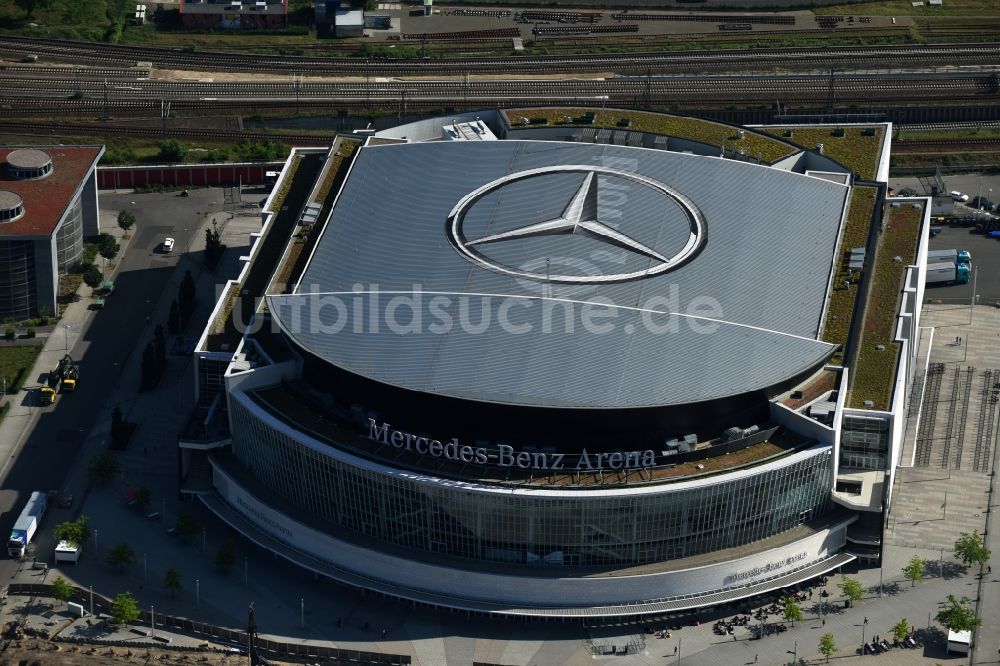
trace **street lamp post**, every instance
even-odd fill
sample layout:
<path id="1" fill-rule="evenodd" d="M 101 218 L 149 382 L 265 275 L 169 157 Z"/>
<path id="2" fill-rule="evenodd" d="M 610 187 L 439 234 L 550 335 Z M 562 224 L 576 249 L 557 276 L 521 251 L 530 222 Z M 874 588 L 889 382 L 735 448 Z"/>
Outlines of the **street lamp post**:
<path id="1" fill-rule="evenodd" d="M 196 579 L 196 607 L 200 609 L 200 579 Z"/>
<path id="2" fill-rule="evenodd" d="M 600 120 L 603 121 L 604 119 L 606 107 L 606 103 L 610 96 L 607 95 L 599 95 L 594 98 L 602 101 L 602 105 L 601 116 Z"/>
<path id="3" fill-rule="evenodd" d="M 304 627 L 304 598 L 300 598 L 300 625 L 303 629 Z"/>
<path id="4" fill-rule="evenodd" d="M 72 326 L 69 324 L 65 324 L 64 327 L 65 334 L 64 343 L 64 351 L 68 353 L 68 340 L 69 330 Z"/>

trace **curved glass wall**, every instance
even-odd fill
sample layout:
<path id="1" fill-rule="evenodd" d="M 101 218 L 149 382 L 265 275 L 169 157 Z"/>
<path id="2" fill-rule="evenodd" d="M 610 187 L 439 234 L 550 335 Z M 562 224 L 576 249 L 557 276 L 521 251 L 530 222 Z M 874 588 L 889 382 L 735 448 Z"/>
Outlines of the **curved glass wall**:
<path id="1" fill-rule="evenodd" d="M 396 545 L 477 560 L 549 565 L 628 566 L 675 559 L 747 544 L 781 532 L 829 510 L 832 481 L 831 448 L 816 449 L 810 456 L 784 466 L 691 487 L 662 485 L 662 492 L 618 494 L 575 491 L 573 496 L 535 495 L 480 491 L 456 485 L 426 483 L 356 467 L 311 448 L 258 419 L 253 412 L 232 395 L 233 454 L 261 483 L 302 509 L 344 527 Z"/>
<path id="2" fill-rule="evenodd" d="M 32 241 L 15 241 L 0 241 L 0 316 L 24 319 L 34 315 L 36 309 L 36 278 L 34 245 Z"/>
<path id="3" fill-rule="evenodd" d="M 83 251 L 83 213 L 82 198 L 78 198 L 72 204 L 67 214 L 57 232 L 56 243 L 58 269 L 60 273 L 66 273 L 78 263 Z"/>

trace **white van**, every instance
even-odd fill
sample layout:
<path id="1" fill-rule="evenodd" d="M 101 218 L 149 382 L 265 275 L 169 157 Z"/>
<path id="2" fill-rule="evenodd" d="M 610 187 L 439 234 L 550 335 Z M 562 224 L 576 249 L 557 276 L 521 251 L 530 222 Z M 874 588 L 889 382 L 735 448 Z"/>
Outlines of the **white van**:
<path id="1" fill-rule="evenodd" d="M 969 201 L 969 195 L 961 193 L 960 191 L 951 191 L 950 195 L 954 201 L 964 203 Z"/>

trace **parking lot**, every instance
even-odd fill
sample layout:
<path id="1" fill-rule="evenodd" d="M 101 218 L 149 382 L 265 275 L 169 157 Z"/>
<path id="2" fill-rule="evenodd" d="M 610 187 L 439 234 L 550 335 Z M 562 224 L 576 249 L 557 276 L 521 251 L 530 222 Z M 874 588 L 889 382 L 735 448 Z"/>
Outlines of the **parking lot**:
<path id="1" fill-rule="evenodd" d="M 946 249 L 969 250 L 973 260 L 973 281 L 964 285 L 928 285 L 925 296 L 926 301 L 939 301 L 945 303 L 971 302 L 974 288 L 981 304 L 1000 303 L 1000 270 L 994 268 L 1000 264 L 1000 241 L 976 232 L 974 227 L 960 225 L 948 217 L 942 221 L 934 220 L 931 225 L 942 229 L 939 234 L 930 239 L 929 248 L 933 250 Z M 1000 175 L 963 174 L 944 177 L 948 192 L 955 190 L 969 195 L 970 200 L 982 193 L 983 197 L 996 201 L 1000 196 Z M 907 178 L 891 178 L 889 185 L 898 191 L 904 188 L 912 189 L 920 196 L 929 196 L 935 179 L 926 177 L 911 177 Z M 970 215 L 976 211 L 966 205 L 956 203 L 955 216 Z"/>

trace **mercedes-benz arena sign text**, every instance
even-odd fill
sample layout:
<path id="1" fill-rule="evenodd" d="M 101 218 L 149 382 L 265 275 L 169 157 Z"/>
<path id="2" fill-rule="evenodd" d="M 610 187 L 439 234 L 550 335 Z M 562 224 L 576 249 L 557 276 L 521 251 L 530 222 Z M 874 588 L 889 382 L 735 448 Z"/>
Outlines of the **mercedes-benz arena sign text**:
<path id="1" fill-rule="evenodd" d="M 667 185 L 642 175 L 607 167 L 584 165 L 559 165 L 519 171 L 489 182 L 466 195 L 454 206 L 447 218 L 448 241 L 468 260 L 484 268 L 517 277 L 557 283 L 580 284 L 618 282 L 657 275 L 675 269 L 693 258 L 702 248 L 706 240 L 706 226 L 704 216 L 691 200 Z M 492 261 L 480 248 L 487 245 L 531 237 L 560 235 L 579 234 L 648 258 L 650 263 L 645 270 L 603 275 L 550 275 L 527 271 Z M 681 209 L 688 221 L 688 237 L 679 251 L 669 257 L 661 253 L 657 249 L 636 240 L 629 235 L 602 222 L 598 213 L 598 176 L 626 179 L 658 192 Z M 578 172 L 585 175 L 582 185 L 567 203 L 561 215 L 552 219 L 531 221 L 511 230 L 478 238 L 467 238 L 463 230 L 465 216 L 471 207 L 483 197 L 514 182 L 568 172 Z"/>

